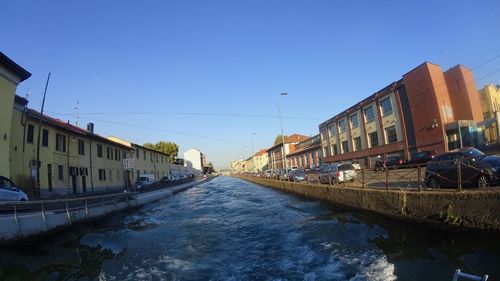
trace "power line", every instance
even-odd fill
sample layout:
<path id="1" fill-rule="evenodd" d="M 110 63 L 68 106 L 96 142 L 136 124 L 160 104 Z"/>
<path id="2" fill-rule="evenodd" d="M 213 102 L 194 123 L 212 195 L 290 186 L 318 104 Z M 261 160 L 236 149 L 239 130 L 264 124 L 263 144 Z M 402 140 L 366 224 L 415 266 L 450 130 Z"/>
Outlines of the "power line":
<path id="1" fill-rule="evenodd" d="M 472 68 L 472 70 L 476 70 L 476 69 L 481 67 L 486 64 L 500 57 L 500 54 L 497 54 L 497 55 L 490 58 L 476 66 Z"/>
<path id="2" fill-rule="evenodd" d="M 140 115 L 172 115 L 195 116 L 201 116 L 224 117 L 236 117 L 259 118 L 270 118 L 275 119 L 279 118 L 278 116 L 270 115 L 246 114 L 217 113 L 204 113 L 182 112 L 83 112 L 79 112 L 79 115 Z M 299 117 L 283 116 L 283 118 L 289 119 L 312 120 L 317 121 L 322 119 L 317 118 L 303 117 Z M 49 113 L 58 115 L 63 116 L 73 116 L 75 113 L 68 113 L 54 112 L 46 111 Z"/>
<path id="3" fill-rule="evenodd" d="M 94 118 L 80 117 L 81 119 L 85 119 L 91 121 L 95 121 L 112 124 L 121 126 L 128 127 L 143 129 L 159 132 L 168 133 L 193 137 L 207 139 L 219 141 L 235 143 L 242 144 L 247 144 L 244 142 L 226 139 L 210 137 L 211 136 L 205 136 L 188 133 L 173 131 L 148 127 L 136 125 L 127 124 L 123 123 L 106 120 L 98 119 Z"/>

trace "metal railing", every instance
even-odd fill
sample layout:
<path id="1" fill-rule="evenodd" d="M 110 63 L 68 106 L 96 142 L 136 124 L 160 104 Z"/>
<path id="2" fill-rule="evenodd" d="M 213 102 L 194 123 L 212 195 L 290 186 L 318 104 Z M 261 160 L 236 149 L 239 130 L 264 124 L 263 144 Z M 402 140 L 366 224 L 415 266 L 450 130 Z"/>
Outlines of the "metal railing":
<path id="1" fill-rule="evenodd" d="M 478 281 L 487 281 L 489 276 L 487 275 L 482 276 L 484 277 L 469 274 L 461 272 L 461 270 L 459 269 L 457 269 L 454 274 L 452 281 L 458 281 L 460 277 L 461 278 L 464 278 L 469 280 Z"/>
<path id="2" fill-rule="evenodd" d="M 333 175 L 337 172 L 309 172 L 305 181 L 306 183 L 315 185 L 342 186 L 365 188 L 372 188 L 389 190 L 394 189 L 411 189 L 421 191 L 425 188 L 429 190 L 437 189 L 444 190 L 448 189 L 462 192 L 464 187 L 485 189 L 497 185 L 496 178 L 492 171 L 475 164 L 474 158 L 457 158 L 459 159 L 436 162 L 432 162 L 431 169 L 427 169 L 427 165 L 423 164 L 413 165 L 401 165 L 372 169 L 363 168 L 357 171 L 357 175 L 353 179 L 346 175 L 346 171 L 340 171 L 343 175 L 340 177 Z M 291 181 L 291 179 L 284 176 L 281 172 L 272 174 L 249 174 L 251 175 L 279 181 Z"/>

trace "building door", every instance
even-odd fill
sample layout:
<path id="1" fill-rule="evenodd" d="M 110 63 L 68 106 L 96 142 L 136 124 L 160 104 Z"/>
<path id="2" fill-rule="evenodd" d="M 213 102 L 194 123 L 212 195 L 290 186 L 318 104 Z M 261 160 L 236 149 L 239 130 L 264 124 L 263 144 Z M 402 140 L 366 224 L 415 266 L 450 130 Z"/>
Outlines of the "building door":
<path id="1" fill-rule="evenodd" d="M 52 166 L 51 164 L 47 164 L 47 169 L 48 183 L 48 187 L 49 191 L 52 191 L 53 187 L 52 180 Z"/>
<path id="2" fill-rule="evenodd" d="M 71 176 L 72 182 L 73 193 L 76 194 L 77 192 L 77 179 L 76 181 L 77 176 L 73 175 Z"/>
<path id="3" fill-rule="evenodd" d="M 85 192 L 83 193 L 87 192 L 86 180 L 86 176 L 82 176 L 82 192 Z"/>

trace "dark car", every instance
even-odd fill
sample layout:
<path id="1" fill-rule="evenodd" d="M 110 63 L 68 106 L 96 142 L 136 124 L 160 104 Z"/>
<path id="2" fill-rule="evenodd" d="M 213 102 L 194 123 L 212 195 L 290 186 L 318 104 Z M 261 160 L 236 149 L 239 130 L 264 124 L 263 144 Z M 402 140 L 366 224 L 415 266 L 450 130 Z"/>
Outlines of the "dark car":
<path id="1" fill-rule="evenodd" d="M 385 164 L 386 167 L 391 168 L 398 168 L 398 166 L 402 166 L 407 164 L 407 160 L 403 158 L 400 156 L 389 156 L 386 161 Z"/>
<path id="2" fill-rule="evenodd" d="M 463 187 L 476 187 L 485 188 L 491 186 L 496 186 L 499 184 L 500 170 L 500 156 L 490 156 L 486 155 L 476 148 L 470 147 L 455 150 L 435 156 L 428 164 L 425 175 L 425 186 L 432 188 L 449 187 L 456 188 L 458 184 L 457 181 L 458 169 L 460 169 L 461 177 L 461 182 Z"/>
<path id="3" fill-rule="evenodd" d="M 432 151 L 420 151 L 422 152 L 418 152 L 408 163 L 410 165 L 425 165 L 435 157 L 435 153 Z"/>
<path id="4" fill-rule="evenodd" d="M 306 174 L 304 169 L 294 169 L 296 170 L 291 170 L 289 173 L 289 180 L 291 181 L 298 182 L 307 180 L 307 174 Z"/>

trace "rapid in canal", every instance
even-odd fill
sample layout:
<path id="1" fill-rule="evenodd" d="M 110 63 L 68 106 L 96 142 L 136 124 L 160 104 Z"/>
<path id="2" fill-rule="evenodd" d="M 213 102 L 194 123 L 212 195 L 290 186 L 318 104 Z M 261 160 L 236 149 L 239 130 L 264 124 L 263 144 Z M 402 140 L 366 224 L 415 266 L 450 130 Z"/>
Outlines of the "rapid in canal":
<path id="1" fill-rule="evenodd" d="M 230 177 L 220 177 L 174 196 L 144 206 L 139 209 L 113 215 L 100 222 L 72 228 L 26 244 L 0 249 L 0 280 L 250 280 L 450 280 L 456 268 L 479 275 L 490 274 L 490 280 L 498 280 L 500 273 L 500 249 L 497 233 L 453 233 L 399 222 L 368 213 L 349 210 L 285 193 Z"/>

